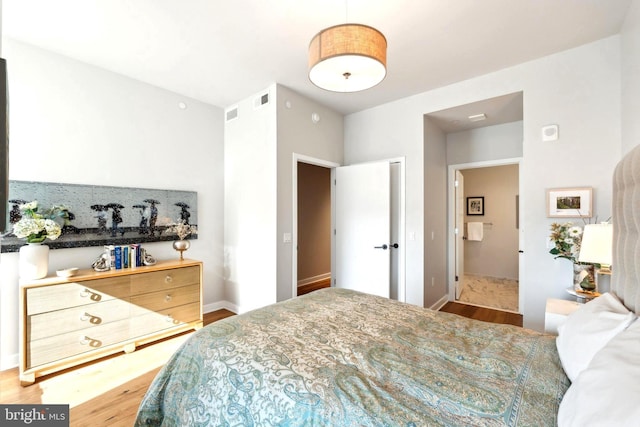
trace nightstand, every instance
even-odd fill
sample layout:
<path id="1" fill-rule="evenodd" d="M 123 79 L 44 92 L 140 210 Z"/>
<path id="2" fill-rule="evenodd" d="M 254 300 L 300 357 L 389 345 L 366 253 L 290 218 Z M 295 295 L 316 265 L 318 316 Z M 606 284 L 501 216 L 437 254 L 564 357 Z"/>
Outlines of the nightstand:
<path id="1" fill-rule="evenodd" d="M 577 291 L 572 287 L 567 288 L 567 292 L 571 295 L 575 297 L 577 302 L 583 304 L 588 302 L 600 296 L 600 293 L 595 291 Z"/>
<path id="2" fill-rule="evenodd" d="M 565 321 L 568 316 L 583 305 L 575 301 L 548 298 L 546 303 L 545 318 L 545 333 L 556 335 L 558 334 L 558 327 Z"/>

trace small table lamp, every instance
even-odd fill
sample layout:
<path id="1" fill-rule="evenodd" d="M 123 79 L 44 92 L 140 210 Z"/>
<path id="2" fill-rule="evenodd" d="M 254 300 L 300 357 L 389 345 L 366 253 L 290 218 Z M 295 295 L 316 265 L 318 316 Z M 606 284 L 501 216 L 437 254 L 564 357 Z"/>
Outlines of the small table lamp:
<path id="1" fill-rule="evenodd" d="M 613 235 L 613 228 L 612 224 L 606 223 L 599 224 L 587 224 L 584 229 L 578 260 L 580 262 L 599 264 L 601 266 L 596 273 L 596 287 L 598 287 L 597 274 L 611 274 Z"/>

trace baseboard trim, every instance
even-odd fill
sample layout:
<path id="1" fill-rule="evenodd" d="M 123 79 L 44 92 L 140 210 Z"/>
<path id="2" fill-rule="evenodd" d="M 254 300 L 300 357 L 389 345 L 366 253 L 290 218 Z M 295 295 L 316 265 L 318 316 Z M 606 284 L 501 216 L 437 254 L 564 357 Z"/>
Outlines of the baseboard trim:
<path id="1" fill-rule="evenodd" d="M 229 310 L 236 314 L 239 313 L 238 306 L 230 302 L 226 301 L 220 301 L 203 306 L 203 313 L 208 313 L 223 309 Z"/>
<path id="2" fill-rule="evenodd" d="M 444 294 L 446 295 L 443 296 L 437 301 L 432 305 L 429 308 L 433 310 L 439 311 L 448 301 L 448 295 Z"/>
<path id="3" fill-rule="evenodd" d="M 297 281 L 297 287 L 299 287 L 318 282 L 331 278 L 331 272 L 328 272 L 323 274 L 303 279 Z"/>

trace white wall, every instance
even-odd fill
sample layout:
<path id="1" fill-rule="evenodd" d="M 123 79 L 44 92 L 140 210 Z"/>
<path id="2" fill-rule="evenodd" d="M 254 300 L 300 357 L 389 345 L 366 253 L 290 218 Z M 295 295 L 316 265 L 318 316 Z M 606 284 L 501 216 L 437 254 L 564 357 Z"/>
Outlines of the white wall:
<path id="1" fill-rule="evenodd" d="M 447 164 L 452 165 L 497 160 L 518 158 L 522 157 L 523 151 L 523 121 L 514 122 L 480 128 L 447 134 Z"/>
<path id="2" fill-rule="evenodd" d="M 640 143 L 640 108 L 640 0 L 633 0 L 629 8 L 621 34 L 622 65 L 621 69 L 622 91 L 622 154 L 626 153 Z"/>
<path id="3" fill-rule="evenodd" d="M 548 297 L 567 298 L 565 290 L 571 279 L 571 265 L 553 259 L 545 246 L 551 221 L 545 214 L 545 189 L 556 187 L 591 186 L 595 191 L 595 211 L 602 219 L 611 213 L 611 174 L 620 154 L 620 36 L 613 36 L 581 47 L 390 103 L 347 116 L 345 120 L 345 161 L 349 163 L 390 157 L 407 156 L 407 233 L 415 232 L 420 238 L 407 244 L 407 296 L 422 293 L 423 285 L 423 183 L 425 172 L 423 162 L 423 114 L 519 91 L 524 91 L 522 189 L 523 228 L 525 234 L 523 263 L 525 279 L 521 284 L 524 295 L 523 315 L 525 327 L 543 330 L 545 301 Z M 560 140 L 553 142 L 541 142 L 540 127 L 554 122 L 560 126 Z"/>
<path id="4" fill-rule="evenodd" d="M 10 179 L 198 191 L 199 232 L 186 256 L 204 261 L 204 296 L 205 312 L 216 308 L 215 303 L 223 299 L 222 278 L 223 129 L 221 109 L 97 68 L 5 38 L 2 48 L 8 63 L 10 102 Z M 18 294 L 17 253 L 0 254 L 0 326 L 0 370 L 17 364 L 18 338 Z M 50 272 L 63 267 L 75 266 L 88 268 L 100 252 L 100 248 L 57 249 L 50 252 Z M 166 259 L 178 256 L 169 242 L 144 244 L 157 259 Z M 184 110 L 177 108 L 180 101 L 186 103 L 188 108 Z"/>
<path id="5" fill-rule="evenodd" d="M 301 155 L 339 164 L 343 163 L 343 116 L 336 112 L 304 97 L 284 86 L 277 85 L 277 159 L 278 164 L 277 229 L 277 300 L 281 301 L 292 297 L 293 283 L 298 281 L 296 277 L 292 277 L 293 267 L 292 243 L 285 243 L 283 237 L 285 233 L 293 233 L 293 175 L 294 171 L 293 154 Z M 321 119 L 315 124 L 311 119 L 312 113 L 317 113 Z"/>
<path id="6" fill-rule="evenodd" d="M 267 89 L 238 103 L 238 118 L 227 123 L 225 129 L 225 282 L 226 296 L 234 311 L 243 312 L 291 297 L 294 284 L 292 257 L 292 242 L 284 242 L 284 234 L 293 234 L 293 195 L 294 153 L 337 163 L 342 162 L 342 144 L 343 120 L 341 115 L 275 83 Z M 254 109 L 255 98 L 269 91 L 270 103 Z M 312 122 L 310 115 L 315 112 L 321 117 L 318 123 Z"/>
<path id="7" fill-rule="evenodd" d="M 424 299 L 424 215 L 423 180 L 424 148 L 422 143 L 424 132 L 422 113 L 417 118 L 411 97 L 402 100 L 358 113 L 345 116 L 344 161 L 348 164 L 401 157 L 405 157 L 406 201 L 406 253 L 406 302 L 422 306 Z"/>
<path id="8" fill-rule="evenodd" d="M 231 309 L 240 313 L 276 302 L 276 283 L 277 177 L 276 86 L 272 85 L 263 91 L 237 103 L 238 117 L 225 123 L 224 176 L 224 193 L 225 291 L 226 297 L 233 305 Z M 268 93 L 269 103 L 255 108 L 255 100 Z"/>
<path id="9" fill-rule="evenodd" d="M 426 307 L 436 307 L 443 304 L 441 300 L 446 293 L 447 287 L 447 254 L 446 249 L 448 235 L 446 231 L 447 218 L 446 214 L 447 196 L 446 136 L 439 127 L 435 125 L 429 117 L 424 115 L 424 228 L 425 232 L 424 245 L 424 269 L 423 304 L 417 298 L 408 302 Z M 419 283 L 417 275 L 414 275 L 413 283 Z M 418 294 L 420 290 L 418 285 L 415 294 Z"/>

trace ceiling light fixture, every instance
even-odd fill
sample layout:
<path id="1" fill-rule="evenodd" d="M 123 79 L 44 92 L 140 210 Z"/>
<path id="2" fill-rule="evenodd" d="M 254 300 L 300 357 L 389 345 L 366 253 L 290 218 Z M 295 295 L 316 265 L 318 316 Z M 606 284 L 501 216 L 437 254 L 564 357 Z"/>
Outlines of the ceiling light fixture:
<path id="1" fill-rule="evenodd" d="M 473 122 L 482 121 L 486 119 L 487 118 L 486 114 L 482 113 L 480 114 L 479 114 L 468 116 L 469 121 Z"/>
<path id="2" fill-rule="evenodd" d="M 385 36 L 375 28 L 360 24 L 344 24 L 327 28 L 319 32 L 310 42 L 308 54 L 309 78 L 313 84 L 323 89 L 336 92 L 356 92 L 371 88 L 381 82 L 386 77 L 386 60 L 387 42 Z"/>

